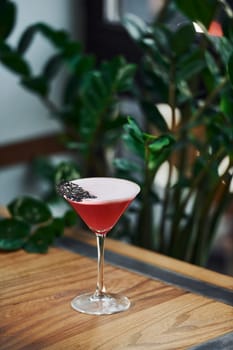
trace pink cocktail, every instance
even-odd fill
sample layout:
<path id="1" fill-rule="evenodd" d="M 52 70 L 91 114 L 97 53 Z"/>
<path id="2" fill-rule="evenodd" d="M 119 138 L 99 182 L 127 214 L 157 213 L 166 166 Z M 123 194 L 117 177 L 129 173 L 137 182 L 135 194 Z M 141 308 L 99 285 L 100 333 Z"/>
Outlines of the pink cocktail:
<path id="1" fill-rule="evenodd" d="M 68 201 L 90 229 L 96 233 L 107 234 L 116 223 L 139 191 L 139 186 L 132 182 L 127 180 L 116 178 L 103 178 L 89 178 L 76 180 L 72 182 L 84 189 L 96 198 L 90 198 L 84 199 L 78 202 L 73 200 L 68 200 Z"/>
<path id="2" fill-rule="evenodd" d="M 130 302 L 127 297 L 119 295 L 106 293 L 103 280 L 104 252 L 104 240 L 106 235 L 116 223 L 139 192 L 140 190 L 139 186 L 134 182 L 122 179 L 109 177 L 95 177 L 89 178 L 78 179 L 69 183 L 61 184 L 62 191 L 58 187 L 58 191 L 70 204 L 86 224 L 95 234 L 97 239 L 98 257 L 98 274 L 97 285 L 95 293 L 89 293 L 78 296 L 72 300 L 71 305 L 75 310 L 85 313 L 101 315 L 102 314 L 110 314 L 126 310 L 130 307 Z"/>

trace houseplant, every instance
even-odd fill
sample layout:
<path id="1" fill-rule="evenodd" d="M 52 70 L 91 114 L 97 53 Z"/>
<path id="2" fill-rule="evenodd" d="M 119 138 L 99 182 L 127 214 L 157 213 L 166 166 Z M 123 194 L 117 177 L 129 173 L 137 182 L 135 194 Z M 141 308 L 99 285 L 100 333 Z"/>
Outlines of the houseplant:
<path id="1" fill-rule="evenodd" d="M 128 16 L 125 22 L 126 27 L 143 51 L 141 70 L 141 77 L 137 98 L 146 117 L 146 131 L 160 137 L 169 134 L 173 140 L 167 152 L 158 155 L 152 166 L 148 158 L 147 143 L 138 129 L 135 138 L 135 126 L 128 126 L 127 144 L 137 150 L 144 145 L 144 152 L 138 153 L 142 165 L 139 170 L 142 181 L 142 201 L 136 242 L 149 249 L 153 248 L 163 253 L 198 264 L 205 264 L 221 218 L 232 198 L 233 150 L 233 120 L 232 116 L 233 100 L 232 86 L 233 80 L 233 42 L 232 11 L 225 2 L 215 1 L 197 1 L 189 2 L 177 0 L 172 2 L 166 1 L 160 13 L 152 24 L 148 25 L 133 16 Z M 161 194 L 155 180 L 159 167 L 164 160 L 168 161 L 167 182 Z M 221 36 L 213 36 L 208 29 L 220 10 L 224 20 Z M 178 12 L 183 14 L 183 22 L 175 28 L 170 28 L 169 19 Z M 171 121 L 169 126 L 159 108 L 162 104 L 168 106 Z M 203 30 L 202 34 L 197 34 L 194 29 L 193 21 L 197 22 Z M 153 207 L 161 212 L 153 222 Z M 174 184 L 172 176 L 175 168 L 178 174 Z M 130 172 L 131 165 L 126 169 L 124 159 L 121 167 Z M 223 163 L 226 164 L 223 170 L 219 170 Z M 178 112 L 181 120 L 177 123 Z"/>

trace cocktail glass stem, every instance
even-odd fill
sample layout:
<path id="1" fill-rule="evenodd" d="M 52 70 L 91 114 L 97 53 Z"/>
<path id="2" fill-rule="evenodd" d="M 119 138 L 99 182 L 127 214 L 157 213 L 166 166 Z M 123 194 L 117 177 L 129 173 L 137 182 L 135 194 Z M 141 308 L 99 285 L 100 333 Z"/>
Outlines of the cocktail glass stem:
<path id="1" fill-rule="evenodd" d="M 97 297 L 103 296 L 106 290 L 104 284 L 104 246 L 106 234 L 100 234 L 96 233 L 97 245 L 98 260 L 97 271 L 97 284 L 95 294 L 95 296 L 99 296 Z"/>
<path id="2" fill-rule="evenodd" d="M 130 306 L 130 302 L 128 298 L 122 295 L 110 293 L 107 293 L 104 284 L 104 245 L 107 232 L 103 233 L 96 233 L 97 245 L 98 260 L 97 265 L 97 284 L 96 289 L 94 293 L 86 293 L 78 296 L 73 299 L 71 303 L 72 308 L 78 311 L 89 314 L 96 315 L 105 315 L 123 311 L 127 310 Z"/>

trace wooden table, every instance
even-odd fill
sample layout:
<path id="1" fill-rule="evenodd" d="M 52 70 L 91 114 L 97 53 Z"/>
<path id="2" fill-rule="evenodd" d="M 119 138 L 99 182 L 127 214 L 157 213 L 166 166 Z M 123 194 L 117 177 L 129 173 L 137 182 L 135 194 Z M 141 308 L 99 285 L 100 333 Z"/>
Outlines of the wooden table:
<path id="1" fill-rule="evenodd" d="M 86 349 L 114 350 L 127 349 L 135 350 L 148 349 L 208 349 L 219 350 L 232 349 L 233 311 L 233 278 L 222 275 L 157 254 L 111 240 L 107 237 L 106 246 L 105 281 L 109 291 L 123 293 L 130 298 L 132 305 L 128 311 L 108 316 L 94 316 L 78 313 L 70 307 L 70 300 L 80 292 L 95 290 L 96 278 L 95 242 L 92 237 L 83 235 L 81 241 L 66 236 L 58 243 L 59 247 L 53 248 L 46 255 L 31 254 L 20 251 L 0 254 L 0 350 L 30 349 L 34 350 L 41 349 Z"/>

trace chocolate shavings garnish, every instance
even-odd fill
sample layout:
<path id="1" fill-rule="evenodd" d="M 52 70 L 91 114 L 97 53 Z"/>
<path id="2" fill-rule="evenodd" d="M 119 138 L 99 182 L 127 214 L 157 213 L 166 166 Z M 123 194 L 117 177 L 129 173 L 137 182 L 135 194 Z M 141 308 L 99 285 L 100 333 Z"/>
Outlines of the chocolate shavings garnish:
<path id="1" fill-rule="evenodd" d="M 63 196 L 64 197 L 73 201 L 80 202 L 84 199 L 98 198 L 96 196 L 92 195 L 87 191 L 85 190 L 80 186 L 70 181 L 65 181 L 65 180 L 60 183 L 61 184 L 56 185 L 56 189 L 59 195 Z"/>

